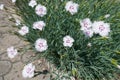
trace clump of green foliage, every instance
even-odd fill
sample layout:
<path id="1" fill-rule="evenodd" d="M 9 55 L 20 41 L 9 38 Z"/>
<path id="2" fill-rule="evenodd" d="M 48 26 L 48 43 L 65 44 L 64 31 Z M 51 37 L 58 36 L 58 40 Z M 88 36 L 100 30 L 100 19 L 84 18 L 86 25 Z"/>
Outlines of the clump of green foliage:
<path id="1" fill-rule="evenodd" d="M 119 2 L 115 0 L 72 0 L 75 2 L 79 4 L 79 8 L 78 13 L 74 14 L 76 15 L 71 15 L 70 13 L 65 10 L 65 5 L 68 0 L 62 0 L 64 1 L 58 0 L 37 0 L 37 3 L 46 6 L 47 10 L 47 14 L 43 17 L 39 17 L 35 12 L 35 8 L 28 6 L 28 4 L 30 0 L 17 0 L 16 5 L 18 9 L 17 8 L 17 13 L 22 17 L 23 21 L 24 24 L 29 27 L 30 31 L 26 36 L 24 36 L 31 44 L 35 50 L 34 45 L 35 41 L 39 38 L 43 38 L 47 40 L 48 45 L 48 49 L 44 52 L 40 53 L 38 52 L 39 55 L 46 58 L 46 59 L 52 63 L 60 70 L 70 73 L 70 75 L 76 77 L 76 79 L 91 80 L 118 80 L 118 76 L 116 75 L 120 73 L 120 71 L 117 67 L 118 64 L 119 66 L 120 58 L 120 2 Z M 79 19 L 90 18 L 92 22 L 93 21 L 104 21 L 108 23 L 110 23 L 110 30 L 111 28 L 110 36 L 109 38 L 103 37 L 96 35 L 91 38 L 86 38 L 83 33 L 80 29 L 80 26 Z M 71 48 L 67 48 L 63 46 L 63 37 L 66 35 L 71 35 L 74 39 L 75 40 L 74 44 Z M 44 30 L 45 31 L 34 30 L 33 27 L 32 29 L 34 21 L 35 22 L 40 20 L 44 20 L 46 22 L 46 26 Z M 111 14 L 109 18 L 107 18 L 103 17 L 107 14 Z M 92 45 L 91 47 L 87 46 L 88 43 L 91 43 Z"/>

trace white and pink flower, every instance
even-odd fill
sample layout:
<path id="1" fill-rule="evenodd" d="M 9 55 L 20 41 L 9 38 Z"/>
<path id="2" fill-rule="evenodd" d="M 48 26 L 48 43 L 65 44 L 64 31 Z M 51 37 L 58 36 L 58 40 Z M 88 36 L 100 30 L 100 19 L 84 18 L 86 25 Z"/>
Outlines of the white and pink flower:
<path id="1" fill-rule="evenodd" d="M 17 0 L 12 0 L 12 3 L 15 3 L 16 1 Z"/>
<path id="2" fill-rule="evenodd" d="M 17 27 L 18 26 L 21 24 L 20 20 L 16 19 L 15 23 Z"/>
<path id="3" fill-rule="evenodd" d="M 74 80 L 76 79 L 72 76 L 71 75 L 70 80 Z"/>
<path id="4" fill-rule="evenodd" d="M 91 38 L 92 37 L 94 32 L 93 31 L 92 29 L 84 29 L 83 32 L 84 33 L 86 37 L 90 37 Z"/>
<path id="5" fill-rule="evenodd" d="M 92 26 L 93 28 L 94 33 L 98 34 L 103 37 L 105 37 L 109 35 L 110 29 L 110 25 L 107 23 L 102 22 L 104 21 L 95 21 Z"/>
<path id="6" fill-rule="evenodd" d="M 22 28 L 17 32 L 23 36 L 27 34 L 28 32 L 29 34 L 29 28 L 26 26 L 22 26 L 24 27 L 20 27 Z"/>
<path id="7" fill-rule="evenodd" d="M 0 10 L 3 10 L 4 8 L 4 4 L 0 4 Z"/>
<path id="8" fill-rule="evenodd" d="M 38 4 L 35 9 L 36 14 L 40 16 L 41 17 L 42 17 L 47 14 L 47 10 L 46 7 L 40 4 Z"/>
<path id="9" fill-rule="evenodd" d="M 88 18 L 86 18 L 80 21 L 81 29 L 86 36 L 88 37 L 92 37 L 94 32 L 93 33 L 92 27 L 92 23 L 90 19 Z"/>
<path id="10" fill-rule="evenodd" d="M 32 8 L 37 5 L 37 4 L 36 0 L 31 0 L 28 5 L 32 7 Z"/>
<path id="11" fill-rule="evenodd" d="M 93 45 L 89 42 L 87 45 L 87 47 L 91 47 Z"/>
<path id="12" fill-rule="evenodd" d="M 33 29 L 37 29 L 41 31 L 43 30 L 43 29 L 46 25 L 44 21 L 36 21 L 38 22 L 34 22 L 33 25 Z"/>
<path id="13" fill-rule="evenodd" d="M 78 7 L 80 6 L 72 1 L 69 1 L 67 2 L 65 7 L 66 11 L 69 11 L 72 15 L 78 12 Z"/>
<path id="14" fill-rule="evenodd" d="M 37 39 L 35 43 L 35 47 L 37 51 L 42 52 L 46 50 L 47 50 L 48 47 L 47 42 L 45 39 L 40 38 L 38 39 Z"/>
<path id="15" fill-rule="evenodd" d="M 22 76 L 25 78 L 32 78 L 34 76 L 35 66 L 31 63 L 30 63 L 25 66 L 24 67 L 24 68 L 22 72 Z"/>
<path id="16" fill-rule="evenodd" d="M 86 18 L 80 21 L 81 29 L 81 30 L 90 29 L 92 27 L 92 23 L 90 19 L 88 18 Z"/>
<path id="17" fill-rule="evenodd" d="M 66 47 L 72 47 L 74 40 L 71 36 L 68 35 L 64 37 L 63 40 L 63 45 Z"/>
<path id="18" fill-rule="evenodd" d="M 117 68 L 120 69 L 120 65 L 117 65 Z"/>
<path id="19" fill-rule="evenodd" d="M 108 18 L 110 17 L 110 14 L 107 14 L 103 17 Z"/>
<path id="20" fill-rule="evenodd" d="M 7 49 L 7 54 L 9 58 L 14 58 L 18 53 L 17 49 L 13 49 L 15 48 L 12 46 L 8 48 Z"/>

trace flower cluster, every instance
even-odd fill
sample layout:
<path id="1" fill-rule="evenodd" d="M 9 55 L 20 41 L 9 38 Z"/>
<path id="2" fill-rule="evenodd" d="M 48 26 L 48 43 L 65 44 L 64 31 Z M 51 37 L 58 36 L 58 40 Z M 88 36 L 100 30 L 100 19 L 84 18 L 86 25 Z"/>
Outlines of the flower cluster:
<path id="1" fill-rule="evenodd" d="M 92 37 L 94 33 L 104 37 L 109 35 L 110 29 L 110 25 L 107 23 L 102 22 L 104 21 L 95 21 L 93 24 L 89 18 L 84 18 L 86 19 L 80 20 L 81 29 L 86 36 L 86 37 L 90 37 L 90 38 Z M 47 8 L 44 6 L 40 4 L 37 5 L 37 2 L 35 0 L 31 0 L 28 5 L 32 7 L 32 9 L 35 5 L 36 6 L 35 8 L 35 12 L 38 16 L 42 17 L 46 15 L 47 13 Z M 40 39 L 36 40 L 35 45 L 35 47 L 37 51 L 42 52 L 46 50 L 47 50 L 48 47 L 47 42 L 45 39 L 38 38 Z M 78 8 L 79 6 L 78 4 L 73 2 L 74 1 L 69 1 L 67 2 L 65 8 L 67 12 L 68 10 L 71 14 L 72 15 L 78 12 Z M 64 37 L 63 38 L 63 46 L 68 47 L 72 47 L 74 41 L 75 41 L 71 36 L 67 35 Z M 43 30 L 46 25 L 44 21 L 37 21 L 33 23 L 33 29 L 37 29 L 41 31 Z M 27 26 L 23 26 L 19 32 L 21 35 L 24 35 L 28 33 L 29 31 L 28 27 Z"/>
<path id="2" fill-rule="evenodd" d="M 35 66 L 31 63 L 30 63 L 25 66 L 24 67 L 24 68 L 22 72 L 22 76 L 25 78 L 32 78 L 34 76 Z M 9 58 L 13 59 L 14 57 L 18 55 L 18 50 L 16 49 L 12 46 L 8 48 L 7 49 L 7 54 Z"/>
<path id="3" fill-rule="evenodd" d="M 85 19 L 80 21 L 81 29 L 84 33 L 86 36 L 91 37 L 93 36 L 92 25 L 92 23 L 89 18 L 87 18 Z"/>
<path id="4" fill-rule="evenodd" d="M 96 21 L 92 22 L 89 18 L 84 18 L 86 19 L 80 20 L 80 31 L 82 31 L 85 35 L 85 36 L 90 38 L 93 37 L 94 34 L 98 34 L 103 37 L 105 37 L 109 36 L 110 30 L 110 24 L 108 23 L 103 22 L 105 21 Z M 31 0 L 28 4 L 29 7 L 30 5 L 30 8 L 34 8 L 35 12 L 38 17 L 40 17 L 40 19 L 43 19 L 44 16 L 47 15 L 47 9 L 44 5 L 40 4 L 37 4 L 36 0 Z M 43 38 L 40 38 L 36 39 L 36 40 L 34 44 L 35 48 L 38 52 L 42 52 L 46 51 L 49 47 L 47 40 Z M 68 1 L 65 6 L 66 13 L 67 12 L 68 12 L 72 15 L 76 14 L 78 11 L 79 5 L 76 3 L 72 1 Z M 62 38 L 61 42 L 62 41 L 63 43 L 61 44 L 65 47 L 70 48 L 74 45 L 75 40 L 73 35 L 72 37 L 70 34 L 65 34 Z M 26 77 L 30 78 L 34 76 L 34 74 L 35 66 L 31 63 L 27 65 L 24 68 L 22 73 L 23 77 L 28 78 Z M 32 29 L 34 29 L 34 31 L 37 30 L 41 31 L 39 32 L 45 31 L 46 26 L 47 28 L 46 24 L 47 26 L 46 22 L 48 21 L 44 22 L 43 20 L 36 20 L 36 21 L 32 23 Z M 23 36 L 29 33 L 29 27 L 25 26 L 24 26 L 17 32 L 19 33 Z M 16 20 L 16 25 L 20 25 L 21 24 L 20 21 Z M 89 43 L 88 42 L 87 47 L 91 47 L 92 45 L 93 44 Z M 107 18 L 111 15 L 105 15 L 105 18 Z M 10 52 L 8 49 L 8 53 L 10 54 Z M 12 48 L 13 50 L 15 49 L 13 48 Z M 16 54 L 15 52 L 14 54 Z M 72 79 L 74 80 L 74 78 Z"/>
<path id="5" fill-rule="evenodd" d="M 34 76 L 35 66 L 31 63 L 27 64 L 26 67 L 25 65 L 23 70 L 22 73 L 23 77 L 26 78 L 32 78 Z M 12 59 L 17 55 L 18 55 L 18 53 L 17 49 L 16 49 L 12 46 L 8 48 L 7 49 L 7 53 L 8 57 Z"/>
<path id="6" fill-rule="evenodd" d="M 110 29 L 110 25 L 109 24 L 104 22 L 105 21 L 95 21 L 93 24 L 89 18 L 86 18 L 80 21 L 81 29 L 84 33 L 86 36 L 91 37 L 93 36 L 93 33 L 98 34 L 103 37 L 105 37 L 109 35 Z"/>

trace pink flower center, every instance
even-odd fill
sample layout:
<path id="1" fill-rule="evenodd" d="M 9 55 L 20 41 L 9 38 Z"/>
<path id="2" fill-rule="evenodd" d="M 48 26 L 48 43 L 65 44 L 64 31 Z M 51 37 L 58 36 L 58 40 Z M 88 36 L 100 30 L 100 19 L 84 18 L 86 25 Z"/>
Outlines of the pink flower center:
<path id="1" fill-rule="evenodd" d="M 88 23 L 85 21 L 83 21 L 84 27 L 88 28 Z"/>
<path id="2" fill-rule="evenodd" d="M 26 32 L 26 29 L 22 29 L 23 32 Z"/>
<path id="3" fill-rule="evenodd" d="M 42 44 L 44 43 L 39 43 L 39 45 L 38 45 L 40 48 L 45 46 Z"/>
<path id="4" fill-rule="evenodd" d="M 35 1 L 31 3 L 33 4 L 31 5 L 35 5 Z"/>
<path id="5" fill-rule="evenodd" d="M 106 28 L 102 25 L 100 25 L 99 28 L 100 31 L 102 31 Z"/>
<path id="6" fill-rule="evenodd" d="M 42 25 L 40 24 L 38 24 L 38 28 L 42 28 Z"/>
<path id="7" fill-rule="evenodd" d="M 27 68 L 26 72 L 29 74 L 31 74 L 32 73 L 31 68 Z"/>
<path id="8" fill-rule="evenodd" d="M 67 41 L 66 39 L 66 43 L 70 43 L 70 42 L 69 38 Z"/>
<path id="9" fill-rule="evenodd" d="M 11 55 L 14 55 L 14 51 L 12 50 L 10 51 Z"/>
<path id="10" fill-rule="evenodd" d="M 90 35 L 90 31 L 88 31 L 87 30 L 86 35 Z"/>
<path id="11" fill-rule="evenodd" d="M 40 7 L 38 11 L 41 13 L 43 12 L 43 9 L 41 8 Z"/>
<path id="12" fill-rule="evenodd" d="M 74 9 L 74 6 L 70 6 L 69 9 L 72 10 Z"/>

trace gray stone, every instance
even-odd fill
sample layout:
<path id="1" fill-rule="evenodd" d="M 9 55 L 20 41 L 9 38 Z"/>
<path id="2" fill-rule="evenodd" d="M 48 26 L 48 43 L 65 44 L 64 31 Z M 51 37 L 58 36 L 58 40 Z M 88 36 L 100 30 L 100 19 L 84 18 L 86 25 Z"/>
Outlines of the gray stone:
<path id="1" fill-rule="evenodd" d="M 1 78 L 0 76 L 0 80 L 3 80 L 2 76 Z"/>
<path id="2" fill-rule="evenodd" d="M 35 53 L 33 51 L 29 50 L 23 54 L 21 62 L 22 61 L 24 63 L 26 63 L 34 61 L 35 55 Z"/>
<path id="3" fill-rule="evenodd" d="M 0 39 L 0 45 L 1 43 L 0 49 L 0 53 L 1 53 L 5 52 L 7 48 L 15 45 L 19 43 L 20 40 L 17 36 L 8 34 L 4 34 L 2 39 Z"/>
<path id="4" fill-rule="evenodd" d="M 0 57 L 0 60 L 5 60 L 13 62 L 13 63 L 18 62 L 21 60 L 21 54 L 19 53 L 12 59 L 8 57 L 7 53 L 3 53 Z"/>
<path id="5" fill-rule="evenodd" d="M 3 51 L 0 51 L 0 55 L 4 53 Z M 0 44 L 1 46 L 1 42 Z"/>
<path id="6" fill-rule="evenodd" d="M 20 40 L 18 37 L 18 36 L 10 34 L 5 34 L 2 36 L 4 36 L 0 41 L 1 42 L 3 46 L 8 46 L 18 44 Z M 9 44 L 8 45 L 8 43 L 9 43 Z"/>
<path id="7" fill-rule="evenodd" d="M 20 62 L 13 64 L 12 70 L 8 73 L 10 74 L 5 75 L 4 78 L 6 80 L 23 80 L 22 76 L 21 73 L 22 75 L 22 70 L 24 66 L 24 64 Z"/>
<path id="8" fill-rule="evenodd" d="M 40 59 L 35 61 L 34 63 L 36 67 L 36 70 L 39 71 L 48 70 L 49 72 L 49 63 L 47 62 L 48 61 L 43 58 Z"/>
<path id="9" fill-rule="evenodd" d="M 49 80 L 49 73 L 48 75 L 44 75 L 42 74 L 30 79 L 31 78 L 25 78 L 27 79 L 23 78 L 22 74 L 22 70 L 23 70 L 25 64 L 24 64 L 20 62 L 17 63 L 13 64 L 12 70 L 8 73 L 10 74 L 5 75 L 4 78 L 6 80 Z"/>
<path id="10" fill-rule="evenodd" d="M 1 25 L 0 26 L 0 32 L 1 34 L 5 34 L 11 32 L 15 30 L 15 28 L 14 28 L 10 25 L 6 27 Z M 1 23 L 1 22 L 0 21 L 0 23 Z M 6 24 L 7 24 L 7 23 L 6 22 Z M 0 37 L 1 37 L 1 36 L 0 35 Z"/>
<path id="11" fill-rule="evenodd" d="M 7 74 L 10 70 L 12 65 L 11 66 L 11 62 L 7 61 L 0 61 L 0 76 Z"/>
<path id="12" fill-rule="evenodd" d="M 20 40 L 19 44 L 16 45 L 17 48 L 25 48 L 29 46 L 31 44 L 29 42 L 25 41 L 24 42 L 21 38 L 21 42 Z"/>

